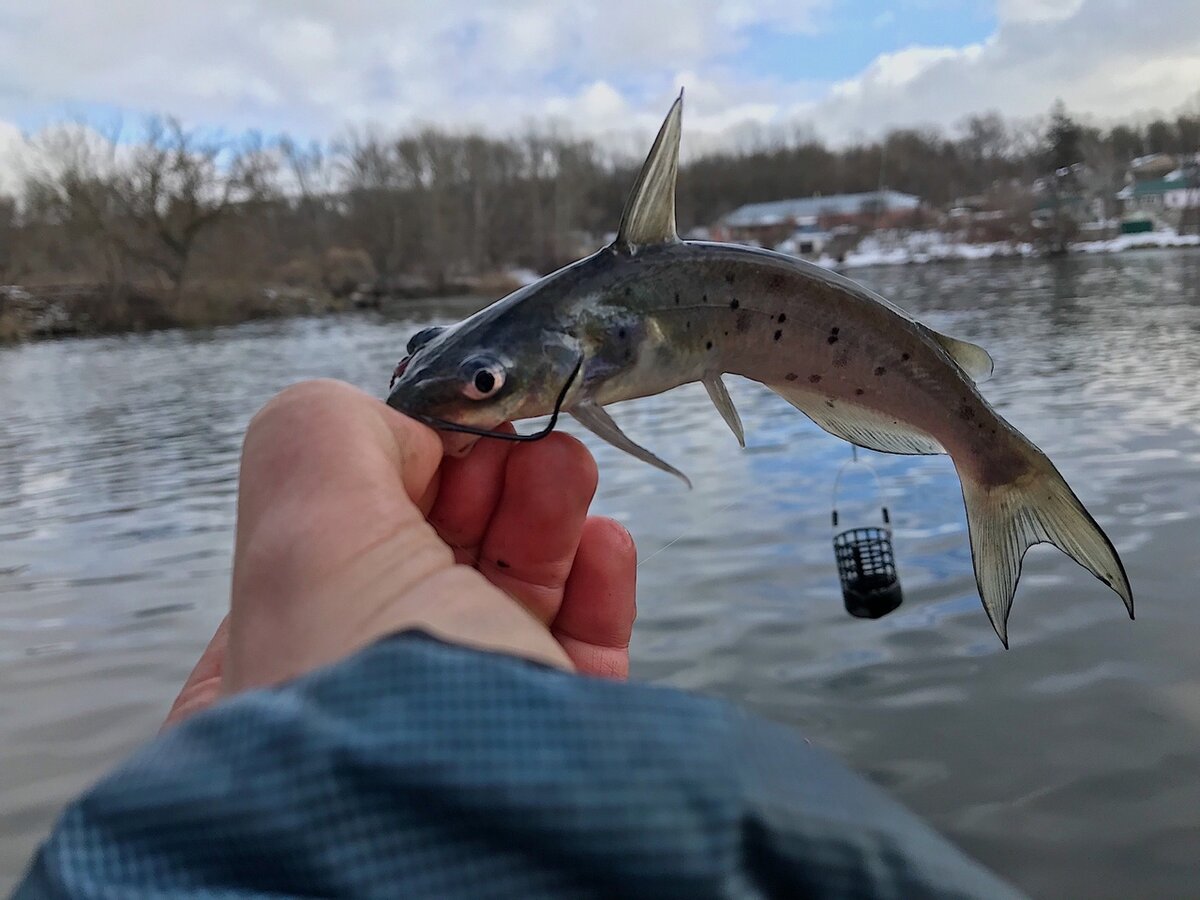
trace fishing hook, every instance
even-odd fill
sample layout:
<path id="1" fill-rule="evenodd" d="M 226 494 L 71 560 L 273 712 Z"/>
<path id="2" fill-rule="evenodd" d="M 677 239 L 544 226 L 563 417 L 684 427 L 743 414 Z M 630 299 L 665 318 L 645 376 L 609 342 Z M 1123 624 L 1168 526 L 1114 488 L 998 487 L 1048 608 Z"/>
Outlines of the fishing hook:
<path id="1" fill-rule="evenodd" d="M 581 370 L 584 360 L 582 353 L 569 377 L 558 395 L 549 421 L 544 429 L 535 433 L 527 434 L 499 432 L 451 422 L 430 416 L 418 415 L 412 417 L 437 429 L 508 441 L 523 442 L 540 440 L 552 432 L 560 414 L 562 405 L 570 389 Z"/>

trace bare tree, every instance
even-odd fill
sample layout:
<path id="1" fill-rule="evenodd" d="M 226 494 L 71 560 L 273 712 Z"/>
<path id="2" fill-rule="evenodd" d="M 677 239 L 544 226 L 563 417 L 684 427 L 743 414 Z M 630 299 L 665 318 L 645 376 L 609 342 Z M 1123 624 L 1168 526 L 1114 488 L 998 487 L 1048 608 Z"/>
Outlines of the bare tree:
<path id="1" fill-rule="evenodd" d="M 378 277 L 385 281 L 400 271 L 401 265 L 400 251 L 403 220 L 400 197 L 404 184 L 401 167 L 394 143 L 370 131 L 351 134 L 334 146 L 341 172 L 340 185 L 344 197 L 345 227 L 353 242 L 368 254 Z"/>
<path id="2" fill-rule="evenodd" d="M 13 265 L 13 244 L 18 234 L 17 221 L 17 207 L 15 198 L 5 195 L 0 195 L 0 280 L 6 283 L 10 280 L 10 275 Z"/>
<path id="3" fill-rule="evenodd" d="M 23 192 L 27 232 L 39 232 L 38 259 L 34 264 L 46 276 L 90 273 L 113 291 L 125 278 L 125 257 L 115 238 L 114 231 L 119 212 L 114 202 L 112 186 L 117 164 L 116 146 L 119 126 L 110 134 L 104 134 L 82 123 L 71 123 L 47 130 L 30 141 L 29 167 L 24 176 Z"/>
<path id="4" fill-rule="evenodd" d="M 236 204 L 251 202 L 267 195 L 273 163 L 257 138 L 250 135 L 238 144 L 205 138 L 197 132 L 186 130 L 177 120 L 153 118 L 146 123 L 145 136 L 118 165 L 110 183 L 112 199 L 119 213 L 112 225 L 115 240 L 129 257 L 158 271 L 167 278 L 178 301 L 198 238 L 229 213 Z"/>

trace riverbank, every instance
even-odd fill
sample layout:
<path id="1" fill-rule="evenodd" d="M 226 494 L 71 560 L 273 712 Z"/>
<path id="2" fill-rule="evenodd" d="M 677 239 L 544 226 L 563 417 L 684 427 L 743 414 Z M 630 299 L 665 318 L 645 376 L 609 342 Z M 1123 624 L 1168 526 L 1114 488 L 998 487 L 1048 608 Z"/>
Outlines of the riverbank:
<path id="1" fill-rule="evenodd" d="M 492 278 L 445 284 L 442 288 L 393 286 L 388 288 L 365 286 L 340 297 L 321 289 L 281 286 L 264 287 L 241 284 L 206 283 L 191 287 L 178 298 L 171 292 L 153 287 L 125 286 L 118 288 L 95 284 L 35 285 L 0 285 L 0 345 L 59 338 L 147 332 L 175 328 L 205 328 L 266 319 L 343 312 L 355 309 L 392 309 L 401 304 L 418 304 L 424 300 L 463 297 L 478 298 L 481 306 L 490 298 L 503 296 L 527 281 L 520 278 Z"/>
<path id="2" fill-rule="evenodd" d="M 0 285 L 0 344 L 64 337 L 78 337 L 235 324 L 258 319 L 328 312 L 347 308 L 346 302 L 318 292 L 295 289 L 257 288 L 217 283 L 198 286 L 176 297 L 172 291 L 136 286 L 115 287 L 93 284 L 30 285 Z"/>
<path id="3" fill-rule="evenodd" d="M 480 306 L 538 278 L 529 270 L 513 270 L 444 286 L 440 291 L 427 286 L 395 286 L 385 289 L 364 286 L 344 296 L 335 296 L 321 289 L 283 286 L 267 287 L 238 284 L 208 283 L 189 288 L 180 298 L 161 288 L 128 286 L 117 289 L 95 284 L 25 286 L 0 284 L 0 345 L 48 339 L 146 332 L 174 328 L 203 328 L 265 319 L 342 312 L 354 309 L 376 309 L 394 312 L 399 306 L 458 297 L 477 301 Z M 1010 259 L 1034 259 L 1044 255 L 1030 243 L 965 244 L 946 240 L 942 234 L 926 232 L 910 234 L 886 244 L 870 236 L 839 260 L 825 255 L 813 261 L 837 272 L 864 268 Z M 1070 253 L 1082 255 L 1117 253 L 1141 249 L 1200 248 L 1200 236 L 1155 232 L 1071 244 Z"/>

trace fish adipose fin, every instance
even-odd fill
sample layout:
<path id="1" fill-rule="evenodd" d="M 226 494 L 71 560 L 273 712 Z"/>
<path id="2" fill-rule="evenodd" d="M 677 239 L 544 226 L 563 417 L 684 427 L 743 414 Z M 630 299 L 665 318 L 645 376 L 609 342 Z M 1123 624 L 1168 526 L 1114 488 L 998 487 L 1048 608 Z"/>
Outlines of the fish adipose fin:
<path id="1" fill-rule="evenodd" d="M 1025 552 L 1030 546 L 1042 542 L 1051 542 L 1120 595 L 1132 619 L 1135 610 L 1128 580 L 1115 548 L 1047 458 L 1034 448 L 1040 465 L 1017 481 L 989 488 L 976 483 L 960 473 L 978 589 L 986 611 L 1001 642 L 1008 648 L 1007 621 Z"/>
<path id="2" fill-rule="evenodd" d="M 714 405 L 737 439 L 742 448 L 746 447 L 743 426 L 739 415 L 719 375 L 715 375 L 704 378 L 703 383 Z"/>
<path id="3" fill-rule="evenodd" d="M 626 203 L 614 247 L 623 252 L 633 252 L 637 246 L 678 242 L 675 213 L 675 196 L 681 128 L 683 94 L 682 89 L 663 123 Z"/>
<path id="4" fill-rule="evenodd" d="M 570 414 L 589 430 L 614 446 L 653 466 L 678 477 L 691 489 L 691 483 L 687 476 L 671 465 L 636 443 L 623 433 L 617 424 L 602 407 L 593 403 L 582 403 L 569 410 Z"/>
<path id="5" fill-rule="evenodd" d="M 993 360 L 985 349 L 975 344 L 927 329 L 929 334 L 964 372 L 975 382 L 986 381 L 994 371 Z"/>
<path id="6" fill-rule="evenodd" d="M 883 414 L 846 401 L 834 400 L 818 393 L 789 387 L 772 386 L 772 389 L 829 433 L 859 446 L 888 453 L 911 455 L 928 455 L 944 453 L 944 449 L 935 439 L 923 432 Z"/>

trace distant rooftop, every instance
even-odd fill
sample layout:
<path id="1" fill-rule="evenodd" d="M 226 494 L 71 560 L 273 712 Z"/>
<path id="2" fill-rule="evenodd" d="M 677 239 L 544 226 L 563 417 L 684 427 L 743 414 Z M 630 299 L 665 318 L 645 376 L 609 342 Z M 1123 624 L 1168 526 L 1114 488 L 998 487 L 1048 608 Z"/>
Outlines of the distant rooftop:
<path id="1" fill-rule="evenodd" d="M 1164 178 L 1138 181 L 1125 186 L 1116 196 L 1120 199 L 1126 200 L 1138 197 L 1161 195 L 1169 192 L 1189 189 L 1189 184 L 1181 171 L 1176 177 L 1171 177 L 1174 173 Z"/>
<path id="2" fill-rule="evenodd" d="M 766 226 L 802 219 L 811 219 L 823 214 L 840 215 L 855 215 L 882 210 L 913 210 L 920 205 L 920 197 L 892 190 L 846 194 L 836 194 L 750 204 L 738 208 L 723 219 L 723 224 L 732 227 Z"/>

